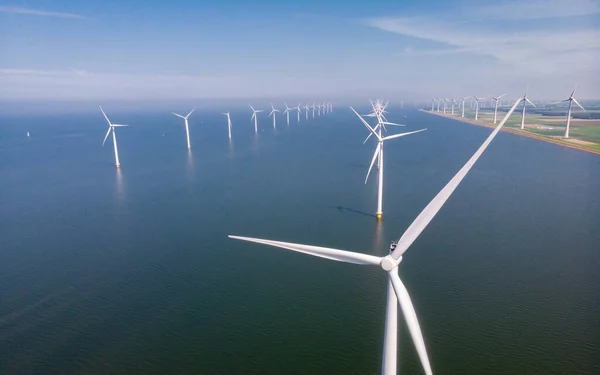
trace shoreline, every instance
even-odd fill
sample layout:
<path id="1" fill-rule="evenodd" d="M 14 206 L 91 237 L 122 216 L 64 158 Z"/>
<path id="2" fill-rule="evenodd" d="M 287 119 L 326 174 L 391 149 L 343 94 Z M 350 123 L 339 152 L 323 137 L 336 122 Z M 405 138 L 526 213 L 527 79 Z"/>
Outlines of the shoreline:
<path id="1" fill-rule="evenodd" d="M 596 155 L 600 155 L 600 150 L 595 150 L 583 147 L 580 145 L 569 142 L 559 138 L 553 138 L 529 132 L 523 132 L 519 130 L 505 127 L 502 127 L 501 131 L 514 134 L 519 136 L 526 137 L 549 143 L 589 153 Z M 473 125 L 494 129 L 496 125 L 478 122 L 473 119 L 458 117 L 440 112 L 431 112 L 430 110 L 418 109 L 422 112 L 446 118 Z"/>

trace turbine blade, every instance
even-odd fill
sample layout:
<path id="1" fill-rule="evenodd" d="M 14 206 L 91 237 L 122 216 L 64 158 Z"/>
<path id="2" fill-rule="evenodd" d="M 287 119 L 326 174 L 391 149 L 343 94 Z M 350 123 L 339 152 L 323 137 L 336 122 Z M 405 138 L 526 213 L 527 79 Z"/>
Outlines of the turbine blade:
<path id="1" fill-rule="evenodd" d="M 381 146 L 381 144 L 382 143 L 378 142 L 376 149 L 373 156 L 372 161 L 368 170 L 368 172 L 365 179 L 365 184 L 367 183 L 370 172 L 373 166 L 376 159 L 379 154 Z"/>
<path id="2" fill-rule="evenodd" d="M 396 134 L 389 136 L 383 138 L 383 140 L 387 140 L 404 136 L 421 132 L 427 130 L 426 128 L 424 129 L 422 129 L 415 131 L 404 133 Z"/>
<path id="3" fill-rule="evenodd" d="M 572 98 L 573 102 L 583 110 L 585 111 L 585 110 L 579 102 L 574 98 Z"/>
<path id="4" fill-rule="evenodd" d="M 191 110 L 185 117 L 187 119 L 195 110 L 195 108 Z"/>
<path id="5" fill-rule="evenodd" d="M 251 104 L 249 104 L 249 105 L 253 112 L 255 112 L 255 110 Z"/>
<path id="6" fill-rule="evenodd" d="M 371 126 L 365 121 L 363 117 L 358 114 L 354 109 L 355 108 L 350 107 L 352 111 L 356 114 L 365 126 L 379 139 L 380 138 L 379 136 Z"/>
<path id="7" fill-rule="evenodd" d="M 109 126 L 112 125 L 109 119 L 103 110 L 101 106 L 99 106 L 100 109 L 102 113 L 109 125 Z"/>
<path id="8" fill-rule="evenodd" d="M 113 127 L 109 126 L 108 130 L 104 139 L 102 143 L 102 147 L 104 146 L 105 142 L 109 135 L 112 129 L 112 128 Z"/>
<path id="9" fill-rule="evenodd" d="M 118 124 L 112 124 L 113 127 L 125 127 L 130 125 Z"/>
<path id="10" fill-rule="evenodd" d="M 433 219 L 451 195 L 492 141 L 501 129 L 522 99 L 518 99 L 492 133 L 488 137 L 479 148 L 467 162 L 436 196 L 432 200 L 418 216 L 404 233 L 400 239 L 395 249 L 391 254 L 394 259 L 399 259 L 402 255 L 425 229 Z"/>
<path id="11" fill-rule="evenodd" d="M 384 121 L 380 123 L 387 125 L 400 126 L 407 126 L 403 124 L 392 123 L 390 122 Z"/>
<path id="12" fill-rule="evenodd" d="M 262 239 L 238 236 L 228 235 L 229 238 L 268 245 L 298 252 L 328 259 L 338 261 L 363 265 L 379 265 L 382 258 L 370 255 L 342 250 L 322 247 L 307 245 L 284 242 Z"/>
<path id="13" fill-rule="evenodd" d="M 372 135 L 372 133 L 369 133 L 365 140 L 364 139 L 363 146 L 367 141 Z"/>
<path id="14" fill-rule="evenodd" d="M 398 300 L 414 344 L 424 370 L 426 375 L 433 375 L 428 357 L 422 332 L 418 320 L 417 315 L 407 290 L 397 274 L 393 273 L 389 273 L 388 275 Z"/>
<path id="15" fill-rule="evenodd" d="M 525 102 L 526 101 L 534 107 L 536 107 L 534 103 L 531 102 L 528 98 L 524 97 Z"/>
<path id="16" fill-rule="evenodd" d="M 180 115 L 176 113 L 173 112 L 171 113 L 178 117 L 185 119 L 185 116 Z"/>

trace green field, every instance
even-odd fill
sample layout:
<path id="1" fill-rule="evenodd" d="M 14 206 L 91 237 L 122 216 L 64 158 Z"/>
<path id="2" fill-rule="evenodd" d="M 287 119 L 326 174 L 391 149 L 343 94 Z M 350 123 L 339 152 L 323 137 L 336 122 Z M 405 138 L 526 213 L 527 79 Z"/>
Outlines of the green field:
<path id="1" fill-rule="evenodd" d="M 555 110 L 527 108 L 525 119 L 525 129 L 520 131 L 521 121 L 521 111 L 518 107 L 505 124 L 505 130 L 518 134 L 583 150 L 600 153 L 600 110 L 595 108 L 586 112 L 578 111 L 573 111 L 570 127 L 570 138 L 565 140 L 566 116 L 564 110 Z M 483 108 L 479 112 L 477 124 L 493 126 L 493 109 Z M 465 109 L 465 120 L 474 123 L 475 111 Z M 506 109 L 502 110 L 498 109 L 498 122 L 506 115 Z M 455 111 L 454 117 L 461 119 L 461 111 Z M 448 111 L 445 116 L 453 117 Z M 585 115 L 589 119 L 582 119 Z"/>

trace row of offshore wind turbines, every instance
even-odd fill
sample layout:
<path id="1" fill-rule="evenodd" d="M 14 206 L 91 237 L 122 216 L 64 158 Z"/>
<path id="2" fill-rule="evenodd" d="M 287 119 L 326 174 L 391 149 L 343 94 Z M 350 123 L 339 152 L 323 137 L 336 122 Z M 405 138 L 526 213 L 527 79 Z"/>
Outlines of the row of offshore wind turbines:
<path id="1" fill-rule="evenodd" d="M 272 246 L 327 259 L 362 265 L 380 266 L 388 275 L 385 326 L 381 374 L 386 375 L 395 375 L 397 370 L 397 342 L 398 304 L 401 309 L 418 356 L 425 373 L 429 375 L 433 374 L 421 328 L 417 318 L 417 314 L 408 292 L 398 275 L 398 267 L 403 259 L 403 255 L 434 218 L 501 129 L 522 100 L 520 99 L 515 102 L 499 124 L 466 163 L 422 211 L 397 241 L 393 242 L 388 255 L 382 257 L 330 248 L 248 237 L 230 235 L 229 238 Z M 406 126 L 388 121 L 385 115 L 387 104 L 381 100 L 371 101 L 372 111 L 364 115 L 359 114 L 352 106 L 351 111 L 356 115 L 369 132 L 363 144 L 373 136 L 377 143 L 365 180 L 366 183 L 374 165 L 377 165 L 378 181 L 378 200 L 376 216 L 380 220 L 383 210 L 384 143 L 389 140 L 425 131 L 424 129 L 384 136 L 388 126 Z M 102 112 L 109 126 L 104 142 L 112 131 L 115 148 L 116 165 L 119 166 L 115 132 L 115 128 L 123 125 L 111 123 L 101 107 Z M 185 120 L 189 146 L 189 133 L 187 121 L 193 110 L 185 116 L 174 114 Z M 253 120 L 257 131 L 256 116 L 260 111 L 251 107 Z M 295 108 L 300 114 L 300 106 L 292 108 L 286 106 L 286 114 Z M 274 117 L 278 111 L 272 105 L 270 115 Z M 325 114 L 332 111 L 332 105 L 327 105 Z M 231 127 L 231 121 L 226 111 L 229 130 Z M 376 120 L 374 126 L 369 123 L 370 119 Z M 304 112 L 307 119 L 309 112 Z"/>
<path id="2" fill-rule="evenodd" d="M 431 105 L 431 112 L 435 111 L 445 113 L 450 112 L 451 116 L 455 114 L 455 105 L 460 104 L 458 108 L 462 110 L 461 117 L 465 118 L 465 102 L 469 99 L 471 99 L 471 107 L 475 109 L 474 119 L 478 121 L 480 102 L 486 99 L 485 97 L 467 96 L 457 100 L 454 98 L 449 99 L 445 98 L 432 98 Z M 585 111 L 584 107 L 574 98 L 575 88 L 571 93 L 568 98 L 550 104 L 551 106 L 568 102 L 568 109 L 566 121 L 564 138 L 569 138 L 569 134 L 572 110 L 574 102 L 581 110 Z M 522 109 L 521 124 L 520 128 L 522 131 L 525 127 L 525 116 L 527 103 L 536 108 L 536 106 L 527 96 L 526 92 L 523 97 L 519 100 L 523 105 Z M 498 96 L 491 96 L 491 101 L 490 105 L 494 107 L 494 119 L 492 123 L 497 124 L 497 113 L 502 99 L 506 94 L 503 94 Z"/>
<path id="3" fill-rule="evenodd" d="M 313 105 L 305 104 L 303 107 L 300 103 L 297 107 L 289 107 L 285 102 L 285 109 L 283 113 L 286 117 L 287 126 L 290 124 L 290 113 L 297 110 L 297 122 L 300 122 L 302 109 L 305 109 L 305 120 L 309 120 L 309 113 L 312 109 L 312 118 L 333 112 L 333 105 L 329 102 L 327 103 L 311 104 Z M 102 143 L 103 147 L 111 132 L 113 141 L 116 168 L 120 168 L 120 165 L 116 135 L 116 128 L 130 126 L 128 125 L 111 123 L 111 122 L 101 106 L 99 107 L 108 124 L 108 130 Z M 184 120 L 186 133 L 187 149 L 191 149 L 191 144 L 190 140 L 188 119 L 195 109 L 192 109 L 186 116 L 173 112 L 172 114 Z M 251 119 L 254 123 L 255 134 L 258 132 L 258 113 L 264 112 L 264 110 L 256 109 L 251 105 L 249 105 L 252 111 Z M 232 139 L 232 124 L 229 111 L 222 114 L 226 116 L 228 131 L 228 138 Z M 276 129 L 276 114 L 282 111 L 277 109 L 271 104 L 271 110 L 268 116 L 273 118 L 273 128 Z"/>
<path id="4" fill-rule="evenodd" d="M 488 137 L 467 162 L 421 212 L 398 240 L 393 242 L 388 255 L 381 257 L 331 248 L 248 237 L 230 235 L 229 238 L 267 245 L 331 260 L 362 265 L 378 266 L 386 272 L 388 277 L 386 310 L 381 375 L 395 375 L 397 371 L 397 340 L 398 306 L 400 306 L 419 359 L 426 375 L 433 374 L 423 336 L 414 306 L 407 290 L 398 275 L 398 267 L 401 262 L 406 251 L 426 228 L 493 140 L 522 100 L 518 99 L 508 111 L 502 120 Z M 369 132 L 367 139 L 373 135 L 378 142 L 367 175 L 367 179 L 376 160 L 379 174 L 378 217 L 381 218 L 382 208 L 383 164 L 383 149 L 384 141 L 427 130 L 423 129 L 406 133 L 396 134 L 384 137 L 382 133 L 386 125 L 401 125 L 389 122 L 384 116 L 386 104 L 379 100 L 372 103 L 373 112 L 362 116 L 351 107 L 350 108 L 359 118 Z M 376 126 L 371 126 L 365 117 L 376 118 Z"/>

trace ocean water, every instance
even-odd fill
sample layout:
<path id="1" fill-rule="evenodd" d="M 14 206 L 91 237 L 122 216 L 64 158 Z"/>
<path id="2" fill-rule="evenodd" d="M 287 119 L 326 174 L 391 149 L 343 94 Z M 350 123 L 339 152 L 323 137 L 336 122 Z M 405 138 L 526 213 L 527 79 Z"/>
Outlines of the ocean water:
<path id="1" fill-rule="evenodd" d="M 333 113 L 298 123 L 294 115 L 289 126 L 279 117 L 276 131 L 264 112 L 259 115 L 259 133 L 255 135 L 248 108 L 231 109 L 233 140 L 227 140 L 226 118 L 216 110 L 198 110 L 190 117 L 191 151 L 186 150 L 183 122 L 168 113 L 148 111 L 114 112 L 105 108 L 112 122 L 132 125 L 117 130 L 122 169 L 116 170 L 111 141 L 100 147 L 107 127 L 99 111 L 74 115 L 0 116 L 0 374 L 380 374 L 386 289 L 385 274 L 375 267 L 345 264 L 226 238 L 234 234 L 319 245 L 378 255 L 387 254 L 390 240 L 399 237 L 417 215 L 475 151 L 491 130 L 411 110 L 390 109 L 389 120 L 407 124 L 390 132 L 428 128 L 426 132 L 386 142 L 383 221 L 376 223 L 376 174 L 364 185 L 364 179 L 375 145 L 373 140 L 361 145 L 368 132 L 346 107 L 337 107 Z M 417 311 L 435 374 L 599 374 L 600 362 L 600 157 L 508 134 L 500 133 L 442 210 L 405 255 L 399 270 Z M 423 373 L 401 316 L 399 328 L 399 374 Z"/>

